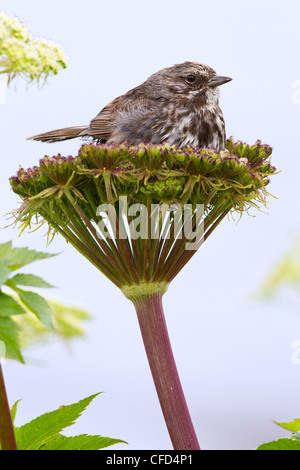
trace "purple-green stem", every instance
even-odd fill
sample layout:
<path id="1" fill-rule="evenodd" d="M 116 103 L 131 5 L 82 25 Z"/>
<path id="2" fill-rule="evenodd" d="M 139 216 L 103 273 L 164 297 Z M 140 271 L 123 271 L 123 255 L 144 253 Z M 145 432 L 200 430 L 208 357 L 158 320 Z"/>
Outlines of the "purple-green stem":
<path id="1" fill-rule="evenodd" d="M 1 364 L 0 365 L 0 438 L 1 446 L 2 450 L 17 450 L 17 446 L 14 431 L 9 405 L 7 397 L 6 389 Z"/>
<path id="2" fill-rule="evenodd" d="M 137 313 L 140 328 L 149 364 L 162 410 L 172 443 L 175 450 L 200 450 L 200 448 L 186 402 L 177 369 L 174 358 L 165 320 L 162 302 L 162 293 L 155 293 L 143 295 L 132 299 Z"/>

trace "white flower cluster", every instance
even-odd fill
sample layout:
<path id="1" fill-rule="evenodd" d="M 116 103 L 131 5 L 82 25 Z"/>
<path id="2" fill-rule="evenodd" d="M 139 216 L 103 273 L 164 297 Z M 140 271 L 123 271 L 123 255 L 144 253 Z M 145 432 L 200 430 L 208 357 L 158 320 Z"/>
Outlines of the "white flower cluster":
<path id="1" fill-rule="evenodd" d="M 60 69 L 66 68 L 66 62 L 62 51 L 57 45 L 45 40 L 32 38 L 29 33 L 26 25 L 17 19 L 0 12 L 0 73 L 8 75 L 8 81 L 10 81 L 18 75 L 30 81 L 39 80 L 42 78 L 46 80 L 49 75 L 56 75 Z"/>

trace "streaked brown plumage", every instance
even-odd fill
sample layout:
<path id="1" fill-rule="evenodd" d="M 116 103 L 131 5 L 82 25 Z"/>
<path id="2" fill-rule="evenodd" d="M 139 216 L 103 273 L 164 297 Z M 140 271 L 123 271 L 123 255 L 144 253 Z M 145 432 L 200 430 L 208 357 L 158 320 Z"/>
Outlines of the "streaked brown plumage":
<path id="1" fill-rule="evenodd" d="M 96 140 L 110 144 L 120 144 L 126 141 L 134 145 L 141 143 L 148 143 L 159 144 L 163 142 L 168 142 L 182 147 L 188 144 L 199 147 L 211 147 L 221 150 L 225 145 L 225 125 L 223 115 L 219 106 L 218 93 L 218 86 L 231 80 L 227 77 L 217 76 L 215 71 L 209 66 L 192 62 L 185 62 L 159 71 L 148 78 L 145 82 L 114 100 L 104 107 L 88 126 L 79 126 L 60 129 L 33 136 L 28 139 L 46 142 L 53 142 L 71 139 L 78 137 L 91 137 Z"/>

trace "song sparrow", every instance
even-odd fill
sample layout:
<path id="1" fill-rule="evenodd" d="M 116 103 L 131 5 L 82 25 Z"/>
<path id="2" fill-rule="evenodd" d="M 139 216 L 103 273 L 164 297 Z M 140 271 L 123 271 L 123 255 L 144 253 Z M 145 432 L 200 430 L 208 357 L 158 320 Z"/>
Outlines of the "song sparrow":
<path id="1" fill-rule="evenodd" d="M 161 70 L 149 77 L 145 82 L 114 100 L 104 107 L 88 126 L 79 126 L 60 129 L 33 136 L 28 139 L 46 142 L 55 142 L 80 137 L 90 137 L 102 143 L 115 144 L 120 144 L 126 141 L 134 145 L 141 143 L 149 143 L 158 144 L 166 142 L 182 147 L 189 144 L 198 147 L 211 147 L 219 151 L 224 148 L 226 139 L 224 118 L 219 106 L 218 91 L 219 86 L 231 80 L 231 78 L 216 75 L 215 71 L 209 66 L 192 62 L 185 62 Z"/>

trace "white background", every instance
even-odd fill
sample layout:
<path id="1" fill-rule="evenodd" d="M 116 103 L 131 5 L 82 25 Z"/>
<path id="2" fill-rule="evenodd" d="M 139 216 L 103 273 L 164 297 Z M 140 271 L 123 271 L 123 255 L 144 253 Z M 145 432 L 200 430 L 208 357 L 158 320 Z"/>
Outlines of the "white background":
<path id="1" fill-rule="evenodd" d="M 188 60 L 207 63 L 220 74 L 232 77 L 233 81 L 221 87 L 220 102 L 225 116 L 228 135 L 252 144 L 258 138 L 275 148 L 272 163 L 282 172 L 272 178 L 270 205 L 262 212 L 251 210 L 252 217 L 245 214 L 240 221 L 224 220 L 204 246 L 173 282 L 164 298 L 165 311 L 171 339 L 183 386 L 202 449 L 252 449 L 261 443 L 287 434 L 271 421 L 287 421 L 300 416 L 299 382 L 300 366 L 292 363 L 292 343 L 300 338 L 299 299 L 286 289 L 272 302 L 259 302 L 253 296 L 266 276 L 300 231 L 299 196 L 299 128 L 300 106 L 295 82 L 300 80 L 299 52 L 300 48 L 300 5 L 298 0 L 274 1 L 167 0 L 137 1 L 71 1 L 0 0 L 0 9 L 25 21 L 32 33 L 58 42 L 67 54 L 68 68 L 39 89 L 34 85 L 29 87 L 21 81 L 12 84 L 6 94 L 6 104 L 0 105 L 1 170 L 0 175 L 0 210 L 3 215 L 19 205 L 18 199 L 9 188 L 8 178 L 15 173 L 20 163 L 24 167 L 33 166 L 45 154 L 75 155 L 81 143 L 77 140 L 51 145 L 26 141 L 29 135 L 61 127 L 86 124 L 112 99 L 139 84 L 159 69 Z M 4 367 L 10 403 L 22 398 L 16 424 L 21 424 L 62 404 L 69 404 L 99 391 L 104 391 L 66 434 L 90 433 L 124 439 L 129 445 L 118 445 L 110 449 L 171 449 L 170 442 L 161 413 L 144 351 L 133 306 L 107 279 L 61 239 L 57 238 L 49 248 L 50 252 L 63 252 L 59 256 L 28 267 L 25 271 L 41 275 L 58 287 L 53 295 L 60 300 L 87 308 L 93 316 L 93 321 L 87 324 L 87 337 L 72 344 L 71 351 L 58 343 L 27 352 L 28 365 L 22 366 L 9 360 Z M 12 239 L 15 245 L 46 251 L 44 231 L 19 236 L 16 230 L 10 228 L 0 231 L 0 243 Z"/>

